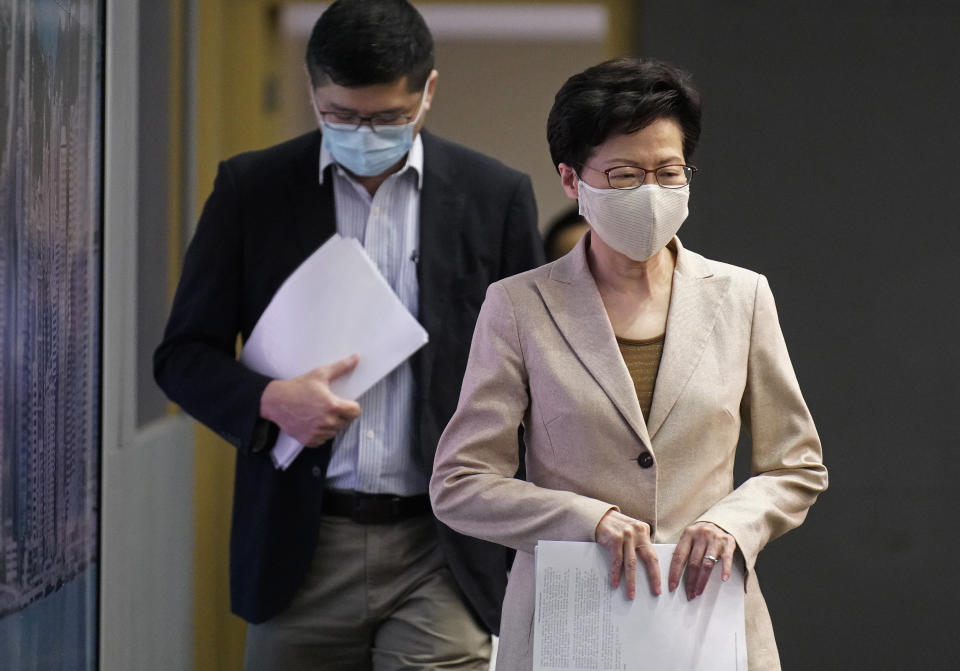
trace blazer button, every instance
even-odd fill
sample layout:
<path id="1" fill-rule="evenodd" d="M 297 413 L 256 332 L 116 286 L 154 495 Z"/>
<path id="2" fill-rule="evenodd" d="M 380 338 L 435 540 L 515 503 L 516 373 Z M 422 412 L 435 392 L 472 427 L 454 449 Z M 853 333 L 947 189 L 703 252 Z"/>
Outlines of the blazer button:
<path id="1" fill-rule="evenodd" d="M 645 451 L 638 456 L 636 460 L 639 466 L 645 469 L 649 468 L 654 465 L 654 460 L 652 455 L 649 452 Z"/>
<path id="2" fill-rule="evenodd" d="M 312 469 L 312 473 L 313 477 L 318 478 L 321 476 L 321 469 L 320 467 L 315 465 Z"/>

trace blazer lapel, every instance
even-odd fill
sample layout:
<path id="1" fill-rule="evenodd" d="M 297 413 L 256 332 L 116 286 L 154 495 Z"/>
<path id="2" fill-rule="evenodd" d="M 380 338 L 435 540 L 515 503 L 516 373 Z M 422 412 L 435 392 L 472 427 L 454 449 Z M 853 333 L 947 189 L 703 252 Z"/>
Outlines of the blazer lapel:
<path id="1" fill-rule="evenodd" d="M 418 319 L 427 331 L 431 342 L 416 355 L 415 370 L 420 381 L 430 380 L 433 359 L 431 345 L 437 341 L 436 334 L 443 330 L 450 283 L 461 272 L 456 266 L 456 255 L 451 252 L 457 249 L 465 197 L 455 180 L 456 166 L 451 164 L 446 155 L 438 149 L 427 132 L 421 132 L 424 150 L 424 172 L 420 200 L 419 259 L 417 269 L 419 312 Z"/>
<path id="2" fill-rule="evenodd" d="M 586 260 L 586 239 L 585 235 L 571 253 L 555 262 L 548 277 L 539 277 L 536 282 L 547 309 L 572 350 L 599 385 L 640 440 L 650 449 L 651 443 L 633 383 L 619 350 L 613 330 Z"/>
<path id="3" fill-rule="evenodd" d="M 320 135 L 319 130 L 316 134 L 316 140 L 300 158 L 295 179 L 291 181 L 289 198 L 295 203 L 294 212 L 295 225 L 304 253 L 304 259 L 311 254 L 324 242 L 336 232 L 336 219 L 333 192 L 333 178 L 328 167 L 323 184 L 319 184 L 319 169 Z"/>
<path id="4" fill-rule="evenodd" d="M 663 352 L 655 386 L 649 417 L 648 427 L 651 437 L 655 435 L 676 403 L 679 396 L 700 360 L 709 337 L 714 328 L 721 304 L 721 300 L 728 290 L 729 277 L 715 278 L 703 257 L 683 249 L 678 238 L 673 239 L 677 249 L 677 265 L 675 269 Z"/>

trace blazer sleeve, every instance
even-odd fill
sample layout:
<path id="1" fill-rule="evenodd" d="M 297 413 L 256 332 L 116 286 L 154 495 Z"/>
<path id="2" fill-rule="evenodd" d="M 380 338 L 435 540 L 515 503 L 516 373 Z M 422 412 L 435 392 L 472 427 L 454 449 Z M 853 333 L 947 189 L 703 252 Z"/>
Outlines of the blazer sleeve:
<path id="1" fill-rule="evenodd" d="M 501 248 L 500 278 L 508 277 L 541 265 L 545 262 L 545 255 L 541 237 L 538 229 L 536 203 L 530 177 L 523 173 L 518 181 L 507 210 L 505 236 Z"/>
<path id="2" fill-rule="evenodd" d="M 773 297 L 766 278 L 760 275 L 757 281 L 751 329 L 746 385 L 741 404 L 741 416 L 752 438 L 751 476 L 738 488 L 708 509 L 698 520 L 712 522 L 733 535 L 744 558 L 748 571 L 753 568 L 758 554 L 767 543 L 802 523 L 809 508 L 827 487 L 827 472 L 822 461 L 821 444 L 810 413 L 802 397 L 781 330 Z"/>
<path id="3" fill-rule="evenodd" d="M 519 462 L 517 430 L 525 415 L 529 402 L 528 382 L 513 304 L 502 282 L 490 285 L 477 322 L 457 410 L 442 435 L 437 450 L 430 487 L 430 494 L 436 516 L 455 531 L 531 553 L 538 540 L 594 541 L 596 524 L 613 505 L 567 491 L 552 490 L 513 478 Z"/>
<path id="4" fill-rule="evenodd" d="M 229 164 L 225 162 L 220 164 L 212 193 L 206 203 L 185 257 L 181 277 L 163 338 L 154 355 L 154 374 L 157 382 L 167 395 L 187 412 L 243 451 L 258 451 L 277 438 L 276 426 L 259 417 L 260 397 L 270 378 L 251 371 L 236 360 L 236 346 L 241 327 L 243 276 L 243 247 L 237 185 Z"/>

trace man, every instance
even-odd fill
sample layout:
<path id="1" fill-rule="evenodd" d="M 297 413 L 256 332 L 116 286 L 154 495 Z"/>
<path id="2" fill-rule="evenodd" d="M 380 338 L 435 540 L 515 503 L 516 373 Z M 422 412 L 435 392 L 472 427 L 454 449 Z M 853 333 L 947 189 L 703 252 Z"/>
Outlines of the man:
<path id="1" fill-rule="evenodd" d="M 476 153 L 420 131 L 437 83 L 431 36 L 419 14 L 404 0 L 338 0 L 316 23 L 306 52 L 310 90 L 320 130 L 265 150 L 241 155 L 222 163 L 188 252 L 164 338 L 155 355 L 155 376 L 170 398 L 238 448 L 230 561 L 232 609 L 248 621 L 247 669 L 487 668 L 491 632 L 497 633 L 505 580 L 505 549 L 454 534 L 434 519 L 426 494 L 436 443 L 456 405 L 476 316 L 488 283 L 540 264 L 542 257 L 530 178 Z M 235 361 L 236 334 L 246 339 L 279 286 L 297 266 L 334 232 L 359 239 L 399 297 L 429 333 L 430 343 L 354 403 L 334 396 L 327 383 L 355 367 L 356 357 L 334 362 L 291 380 L 270 380 Z M 268 453 L 280 429 L 308 445 L 285 472 L 275 469 Z M 330 329 L 337 329 L 338 315 L 330 315 Z"/>

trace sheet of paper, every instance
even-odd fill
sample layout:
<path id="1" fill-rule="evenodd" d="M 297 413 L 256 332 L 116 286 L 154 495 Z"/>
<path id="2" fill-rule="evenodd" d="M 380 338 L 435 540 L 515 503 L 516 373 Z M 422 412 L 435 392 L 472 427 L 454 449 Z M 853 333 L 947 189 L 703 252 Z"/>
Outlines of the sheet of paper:
<path id="1" fill-rule="evenodd" d="M 255 326 L 241 353 L 240 361 L 253 370 L 277 378 L 289 378 L 357 353 L 360 361 L 353 371 L 331 383 L 331 390 L 340 397 L 355 400 L 429 341 L 426 331 L 406 309 L 356 239 L 344 238 L 337 234 L 330 238 L 292 273 L 277 292 Z M 272 453 L 275 466 L 286 469 L 303 446 L 282 432 Z"/>
<path id="2" fill-rule="evenodd" d="M 661 596 L 651 595 L 644 565 L 638 567 L 638 588 L 634 601 L 627 599 L 622 584 L 616 591 L 609 586 L 609 558 L 605 549 L 594 543 L 539 541 L 536 550 L 536 596 L 534 638 L 534 671 L 561 669 L 567 671 L 596 670 L 625 671 L 680 669 L 687 671 L 747 671 L 744 631 L 744 585 L 742 568 L 736 564 L 733 574 L 726 584 L 721 581 L 719 567 L 713 571 L 703 594 L 691 601 L 687 600 L 682 584 L 673 594 L 667 588 L 668 570 L 675 545 L 655 545 L 660 561 L 662 586 Z"/>

